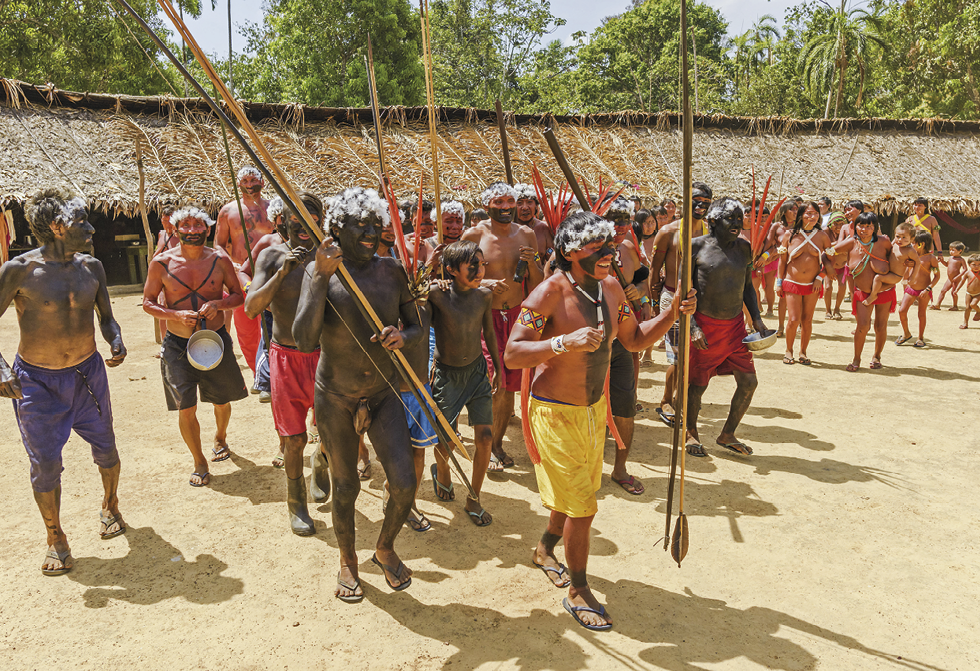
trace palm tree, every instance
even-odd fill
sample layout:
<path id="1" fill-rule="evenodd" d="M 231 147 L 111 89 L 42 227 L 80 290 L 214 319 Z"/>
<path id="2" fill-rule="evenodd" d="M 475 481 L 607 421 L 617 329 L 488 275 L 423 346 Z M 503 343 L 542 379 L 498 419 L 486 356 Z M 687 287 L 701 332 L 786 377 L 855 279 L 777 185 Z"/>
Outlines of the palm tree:
<path id="1" fill-rule="evenodd" d="M 752 34 L 751 29 L 742 34 L 734 37 L 731 40 L 735 50 L 733 59 L 735 67 L 735 80 L 737 87 L 741 89 L 743 85 L 746 90 L 749 86 L 749 76 L 752 69 L 754 55 L 751 40 Z"/>
<path id="2" fill-rule="evenodd" d="M 860 108 L 862 104 L 868 51 L 874 44 L 884 49 L 886 41 L 881 37 L 882 27 L 880 9 L 870 13 L 862 9 L 846 9 L 846 0 L 842 0 L 839 11 L 834 9 L 824 0 L 819 0 L 833 11 L 826 33 L 813 37 L 805 44 L 800 56 L 804 78 L 813 92 L 827 85 L 828 91 L 824 118 L 829 117 L 829 110 L 835 76 L 837 80 L 837 92 L 835 102 L 835 118 L 838 113 L 842 102 L 845 77 L 852 63 L 857 65 L 860 78 L 859 88 L 855 107 Z"/>
<path id="3" fill-rule="evenodd" d="M 772 52 L 775 45 L 781 36 L 777 26 L 777 21 L 775 17 L 766 13 L 759 18 L 750 30 L 752 46 L 757 54 L 765 51 L 767 64 L 772 66 Z"/>

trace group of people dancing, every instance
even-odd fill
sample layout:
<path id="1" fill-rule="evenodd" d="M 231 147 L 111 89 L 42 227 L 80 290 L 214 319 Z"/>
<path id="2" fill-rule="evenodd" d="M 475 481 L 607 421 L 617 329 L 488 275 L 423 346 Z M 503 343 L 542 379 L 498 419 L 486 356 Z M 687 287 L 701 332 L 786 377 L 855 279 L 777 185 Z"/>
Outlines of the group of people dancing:
<path id="1" fill-rule="evenodd" d="M 228 434 L 233 404 L 250 396 L 227 326 L 233 322 L 240 351 L 254 374 L 252 392 L 270 404 L 278 444 L 272 462 L 285 471 L 289 530 L 304 537 L 318 532 L 307 503 L 328 501 L 341 558 L 335 595 L 346 603 L 363 600 L 355 542 L 355 503 L 363 480 L 371 478 L 371 449 L 384 472 L 384 519 L 372 559 L 393 591 L 409 588 L 413 572 L 400 560 L 393 544 L 403 525 L 422 533 L 433 527 L 415 502 L 429 450 L 433 492 L 448 505 L 457 498 L 452 476 L 456 439 L 433 425 L 440 414 L 455 431 L 463 410 L 474 434 L 471 474 L 456 473 L 466 486 L 465 517 L 480 528 L 494 521 L 479 499 L 488 473 L 502 473 L 516 464 L 503 446 L 520 390 L 524 441 L 549 521 L 530 559 L 556 588 L 569 589 L 562 605 L 586 629 L 609 630 L 613 618 L 589 590 L 586 570 L 608 427 L 616 442 L 611 484 L 639 496 L 645 487 L 627 468 L 634 430 L 638 369 L 661 346 L 668 364 L 664 395 L 656 414 L 673 427 L 680 312 L 693 315 L 685 447 L 692 456 L 708 456 L 697 429 L 702 396 L 714 375 L 734 375 L 737 389 L 715 445 L 747 457 L 753 450 L 735 435 L 759 382 L 745 340 L 750 331 L 767 332 L 759 306 L 778 307 L 787 349 L 784 363 L 806 363 L 814 311 L 823 286 L 828 316 L 837 315 L 847 286 L 857 320 L 854 359 L 847 370 L 856 370 L 872 319 L 877 338 L 871 368 L 879 368 L 888 314 L 896 308 L 896 284 L 907 281 L 902 310 L 919 305 L 921 341 L 926 290 L 936 284 L 938 226 L 925 217 L 899 227 L 893 242 L 880 233 L 876 216 L 851 200 L 839 214 L 817 202 L 783 204 L 761 254 L 755 255 L 746 237 L 746 222 L 759 213 L 732 198 L 715 198 L 709 185 L 696 181 L 693 191 L 692 291 L 678 295 L 680 221 L 674 200 L 645 211 L 638 199 L 615 198 L 546 222 L 534 187 L 494 182 L 481 194 L 481 209 L 469 211 L 458 201 L 404 203 L 394 218 L 386 199 L 370 188 L 353 187 L 326 198 L 302 191 L 302 213 L 263 197 L 264 179 L 257 169 L 245 166 L 236 176 L 242 197 L 222 207 L 215 222 L 201 207 L 168 208 L 144 286 L 143 306 L 161 332 L 160 362 L 165 402 L 194 461 L 189 485 L 203 488 L 211 482 L 210 464 L 231 457 Z M 42 573 L 57 576 L 70 571 L 74 562 L 60 519 L 61 452 L 72 429 L 90 444 L 105 487 L 99 533 L 105 540 L 126 532 L 117 494 L 119 468 L 106 367 L 122 364 L 127 352 L 114 319 L 101 263 L 91 255 L 92 231 L 84 201 L 57 189 L 44 189 L 28 200 L 24 212 L 41 247 L 11 260 L 0 269 L 0 315 L 14 302 L 22 336 L 12 367 L 0 355 L 0 395 L 11 398 L 30 462 L 32 489 L 48 533 Z M 204 371 L 187 357 L 188 342 L 198 330 L 215 331 L 225 351 L 218 365 Z M 197 414 L 198 401 L 213 405 L 216 432 L 207 455 Z M 980 258 L 970 258 L 966 289 L 980 297 Z M 401 375 L 393 351 L 400 351 L 423 388 Z M 104 361 L 95 348 L 96 320 L 112 354 Z M 360 301 L 368 302 L 384 327 L 376 330 L 362 315 Z M 309 456 L 309 487 L 303 474 L 311 435 L 318 443 Z M 441 209 L 441 235 L 436 234 L 432 214 Z M 836 311 L 830 309 L 834 281 L 839 284 Z M 979 308 L 971 292 L 966 312 Z M 563 540 L 565 564 L 555 551 Z"/>

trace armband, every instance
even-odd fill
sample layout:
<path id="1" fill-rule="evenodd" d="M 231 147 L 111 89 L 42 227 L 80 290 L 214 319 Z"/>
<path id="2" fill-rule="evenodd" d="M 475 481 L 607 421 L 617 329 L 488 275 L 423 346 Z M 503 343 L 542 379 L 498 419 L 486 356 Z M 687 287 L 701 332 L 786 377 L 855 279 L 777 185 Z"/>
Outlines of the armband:
<path id="1" fill-rule="evenodd" d="M 783 280 L 779 278 L 778 277 L 775 281 L 775 288 L 777 289 L 781 288 L 782 284 L 783 284 Z"/>
<path id="2" fill-rule="evenodd" d="M 542 258 L 538 252 L 535 252 L 534 259 L 537 263 L 541 263 L 542 262 Z"/>
<path id="3" fill-rule="evenodd" d="M 526 307 L 522 307 L 518 319 L 519 324 L 534 331 L 539 333 L 544 330 L 547 320 L 544 316 Z"/>
<path id="4" fill-rule="evenodd" d="M 641 305 L 644 305 L 651 304 L 651 300 L 648 296 L 644 295 L 645 296 L 641 296 L 640 301 L 639 301 Z"/>
<path id="5" fill-rule="evenodd" d="M 563 341 L 564 335 L 552 337 L 550 342 L 552 351 L 556 354 L 560 354 L 565 353 L 568 351 L 565 347 Z"/>
<path id="6" fill-rule="evenodd" d="M 762 255 L 764 258 L 768 260 L 770 257 L 770 253 L 769 251 L 765 251 Z"/>
<path id="7" fill-rule="evenodd" d="M 829 247 L 825 250 L 825 254 L 829 257 L 832 257 L 836 255 L 837 252 L 834 247 Z"/>
<path id="8" fill-rule="evenodd" d="M 785 254 L 788 252 L 788 248 L 785 246 L 779 246 L 776 250 L 778 254 Z"/>
<path id="9" fill-rule="evenodd" d="M 618 312 L 618 323 L 620 323 L 632 316 L 633 312 L 631 307 L 628 301 L 624 301 L 619 307 Z"/>

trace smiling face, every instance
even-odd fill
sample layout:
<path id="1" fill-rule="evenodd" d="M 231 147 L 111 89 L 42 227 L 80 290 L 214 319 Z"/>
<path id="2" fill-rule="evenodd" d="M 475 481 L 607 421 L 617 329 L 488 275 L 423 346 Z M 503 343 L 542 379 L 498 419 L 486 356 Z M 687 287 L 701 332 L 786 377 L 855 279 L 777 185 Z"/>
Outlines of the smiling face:
<path id="1" fill-rule="evenodd" d="M 290 212 L 286 226 L 288 239 L 290 248 L 302 247 L 307 249 L 311 249 L 311 239 L 307 232 L 306 228 L 301 219 Z M 309 214 L 318 227 L 320 224 L 320 217 L 310 210 Z"/>
<path id="2" fill-rule="evenodd" d="M 238 183 L 239 189 L 244 193 L 254 198 L 260 196 L 261 192 L 264 187 L 264 180 L 251 174 L 246 174 Z"/>
<path id="3" fill-rule="evenodd" d="M 426 239 L 432 236 L 435 228 L 431 217 L 432 213 L 432 210 L 427 211 L 423 210 L 421 213 L 421 220 L 419 224 L 419 231 L 423 239 Z"/>
<path id="4" fill-rule="evenodd" d="M 383 226 L 382 221 L 378 216 L 369 212 L 362 220 L 354 220 L 352 216 L 345 218 L 343 225 L 332 230 L 337 239 L 344 258 L 359 264 L 363 264 L 371 260 L 377 251 Z"/>
<path id="5" fill-rule="evenodd" d="M 522 198 L 516 201 L 516 218 L 517 222 L 523 225 L 529 225 L 534 218 L 537 212 L 538 205 L 537 201 L 531 198 Z"/>
<path id="6" fill-rule="evenodd" d="M 503 195 L 492 198 L 488 204 L 486 210 L 491 220 L 497 223 L 508 224 L 514 221 L 515 213 L 517 205 L 516 199 L 511 195 Z"/>
<path id="7" fill-rule="evenodd" d="M 200 219 L 192 217 L 186 217 L 181 219 L 177 227 L 178 236 L 182 245 L 193 246 L 203 246 L 206 241 L 208 233 L 208 227 L 207 223 Z"/>
<path id="8" fill-rule="evenodd" d="M 588 277 L 601 281 L 610 275 L 612 262 L 615 254 L 616 244 L 613 240 L 597 240 L 587 244 L 582 248 L 566 255 L 571 262 L 574 271 L 577 266 Z"/>
<path id="9" fill-rule="evenodd" d="M 617 246 L 623 242 L 629 234 L 631 227 L 631 220 L 628 213 L 618 211 L 611 214 L 607 217 L 613 224 L 615 228 L 615 234 L 614 241 Z"/>
<path id="10" fill-rule="evenodd" d="M 808 204 L 803 212 L 802 216 L 803 230 L 809 232 L 816 226 L 820 219 L 820 211 L 811 204 Z"/>
<path id="11" fill-rule="evenodd" d="M 862 213 L 859 209 L 848 204 L 844 206 L 843 213 L 845 217 L 849 223 L 853 224 L 858 215 Z"/>
<path id="12" fill-rule="evenodd" d="M 701 220 L 705 215 L 711 203 L 710 198 L 698 195 L 693 198 L 692 213 L 693 220 Z"/>

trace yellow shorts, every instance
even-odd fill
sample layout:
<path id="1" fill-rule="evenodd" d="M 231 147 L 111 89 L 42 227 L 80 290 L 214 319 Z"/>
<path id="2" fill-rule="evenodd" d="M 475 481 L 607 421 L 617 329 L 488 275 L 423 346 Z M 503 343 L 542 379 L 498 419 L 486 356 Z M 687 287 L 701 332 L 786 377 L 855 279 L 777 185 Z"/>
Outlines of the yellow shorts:
<path id="1" fill-rule="evenodd" d="M 532 434 L 542 461 L 534 466 L 541 500 L 546 508 L 577 518 L 593 516 L 597 511 L 596 491 L 600 488 L 606 425 L 606 401 L 604 397 L 591 406 L 575 406 L 541 400 L 531 396 L 529 406 L 529 418 Z"/>

